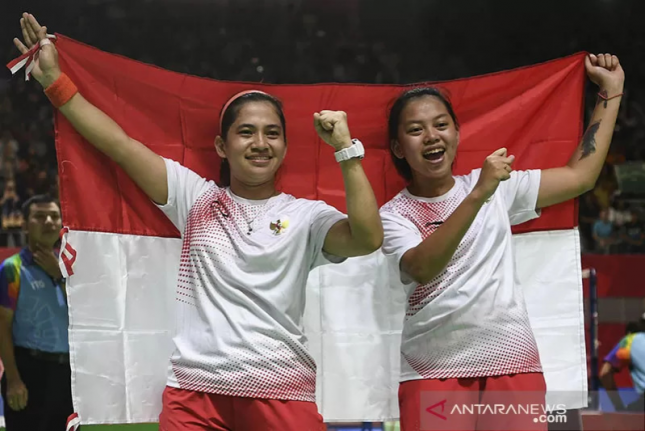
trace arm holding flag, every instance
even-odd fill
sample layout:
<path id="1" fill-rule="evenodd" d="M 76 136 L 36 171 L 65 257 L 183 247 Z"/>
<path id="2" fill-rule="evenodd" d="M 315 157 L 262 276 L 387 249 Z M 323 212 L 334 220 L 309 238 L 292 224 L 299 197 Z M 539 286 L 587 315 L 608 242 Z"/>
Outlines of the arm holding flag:
<path id="1" fill-rule="evenodd" d="M 599 98 L 588 127 L 579 146 L 566 166 L 558 168 L 543 170 L 537 204 L 537 208 L 542 208 L 572 199 L 594 188 L 596 182 L 604 164 L 609 148 L 619 110 L 621 97 L 623 93 L 625 75 L 616 55 L 604 54 L 594 55 L 590 54 L 584 58 L 587 74 L 592 82 L 599 86 L 600 90 L 598 94 Z"/>
<path id="2" fill-rule="evenodd" d="M 151 199 L 158 204 L 166 204 L 168 195 L 166 166 L 162 158 L 141 143 L 129 137 L 120 126 L 76 91 L 65 103 L 57 107 L 72 125 L 74 129 L 96 148 L 118 164 Z M 41 26 L 33 15 L 25 13 L 20 21 L 24 40 L 24 44 L 16 38 L 13 43 L 23 54 L 40 42 L 40 49 L 34 61 L 35 64 L 31 72 L 34 77 L 43 87 L 51 100 L 51 93 L 63 87 L 64 91 L 75 87 L 68 77 L 62 73 L 59 66 L 57 50 L 52 43 L 43 43 L 47 40 L 46 27 Z"/>

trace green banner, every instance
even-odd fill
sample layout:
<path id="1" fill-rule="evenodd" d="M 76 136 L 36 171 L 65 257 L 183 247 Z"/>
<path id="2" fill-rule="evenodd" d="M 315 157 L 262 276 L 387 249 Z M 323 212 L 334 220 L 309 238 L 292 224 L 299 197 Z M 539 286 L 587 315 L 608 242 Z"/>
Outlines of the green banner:
<path id="1" fill-rule="evenodd" d="M 645 163 L 641 162 L 631 162 L 615 166 L 615 171 L 620 191 L 624 194 L 645 194 Z"/>

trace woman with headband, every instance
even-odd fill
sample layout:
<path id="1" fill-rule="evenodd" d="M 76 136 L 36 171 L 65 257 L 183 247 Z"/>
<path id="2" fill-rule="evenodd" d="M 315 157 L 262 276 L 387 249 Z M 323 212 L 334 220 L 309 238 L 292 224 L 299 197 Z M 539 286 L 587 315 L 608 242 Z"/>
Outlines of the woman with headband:
<path id="1" fill-rule="evenodd" d="M 177 324 L 160 422 L 160 430 L 285 430 L 304 431 L 325 429 L 315 404 L 316 364 L 304 346 L 305 338 L 301 330 L 305 301 L 305 288 L 309 270 L 322 264 L 340 262 L 349 257 L 369 254 L 381 246 L 383 233 L 376 200 L 360 162 L 364 152 L 361 143 L 351 139 L 345 113 L 326 111 L 314 114 L 314 125 L 320 137 L 335 149 L 346 187 L 348 217 L 322 202 L 295 198 L 276 190 L 274 179 L 286 153 L 286 122 L 279 100 L 258 90 L 235 95 L 225 104 L 220 117 L 220 134 L 214 142 L 222 161 L 222 186 L 211 182 L 173 161 L 164 159 L 130 137 L 113 121 L 81 96 L 69 78 L 60 71 L 54 44 L 43 44 L 32 73 L 54 105 L 92 145 L 116 162 L 164 212 L 182 233 L 183 243 L 177 288 Z M 33 16 L 24 13 L 21 23 L 25 44 L 16 39 L 15 43 L 22 53 L 46 38 L 46 33 Z"/>

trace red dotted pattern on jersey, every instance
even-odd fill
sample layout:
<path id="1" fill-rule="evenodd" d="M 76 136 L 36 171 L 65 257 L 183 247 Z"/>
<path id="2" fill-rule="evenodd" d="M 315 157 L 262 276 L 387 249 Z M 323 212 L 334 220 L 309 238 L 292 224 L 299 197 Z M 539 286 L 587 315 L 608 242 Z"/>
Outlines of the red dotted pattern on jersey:
<path id="1" fill-rule="evenodd" d="M 520 312 L 513 311 L 504 315 L 499 315 L 493 320 L 467 325 L 454 326 L 444 333 L 431 334 L 424 349 L 407 349 L 403 356 L 410 366 L 424 379 L 463 378 L 503 375 L 532 372 L 542 372 L 537 346 L 526 315 Z"/>
<path id="2" fill-rule="evenodd" d="M 385 210 L 395 212 L 409 220 L 417 227 L 423 239 L 427 238 L 439 228 L 441 223 L 445 222 L 468 194 L 462 182 L 457 182 L 456 189 L 449 198 L 439 202 L 426 202 L 400 195 L 389 203 Z M 436 298 L 462 274 L 469 259 L 468 253 L 482 224 L 482 220 L 478 216 L 464 236 L 451 260 L 444 270 L 427 284 L 417 286 L 409 298 L 406 313 L 407 318 L 413 316 Z"/>
<path id="3" fill-rule="evenodd" d="M 238 346 L 227 346 L 225 351 L 202 355 L 197 360 L 172 359 L 173 371 L 181 388 L 190 390 L 234 396 L 308 401 L 315 402 L 316 365 L 309 353 L 276 323 L 272 331 L 261 328 L 248 328 L 245 341 L 237 340 Z M 210 285 L 209 271 L 226 271 L 227 266 L 242 258 L 240 246 L 253 241 L 249 227 L 256 227 L 273 204 L 255 205 L 238 202 L 231 198 L 225 190 L 214 187 L 199 198 L 190 211 L 185 230 L 178 281 L 177 300 L 194 308 L 194 313 L 201 314 L 209 312 L 203 305 L 213 300 L 208 291 L 217 287 Z M 233 332 L 226 328 L 218 328 L 224 332 Z"/>
<path id="4" fill-rule="evenodd" d="M 542 371 L 537 347 L 524 302 L 523 293 L 518 289 L 514 289 L 515 298 L 505 310 L 481 310 L 484 316 L 481 320 L 458 316 L 459 311 L 453 312 L 454 320 L 443 326 L 433 328 L 420 339 L 407 343 L 403 339 L 402 350 L 403 359 L 423 378 L 429 379 L 478 377 Z M 417 286 L 409 298 L 406 313 L 406 322 L 453 285 L 473 263 L 478 263 L 472 251 L 477 235 L 486 227 L 486 216 L 478 216 L 462 240 L 446 269 L 427 284 Z M 463 200 L 469 192 L 463 181 L 458 181 L 454 193 L 442 202 L 425 202 L 400 194 L 382 209 L 404 216 L 415 225 L 424 240 L 441 225 L 432 222 L 445 222 Z M 495 295 L 495 292 L 482 292 L 482 295 Z"/>
<path id="5" fill-rule="evenodd" d="M 173 370 L 182 389 L 232 396 L 308 401 L 315 402 L 316 367 L 314 360 L 298 343 L 257 336 L 253 344 L 253 349 L 243 346 L 239 348 L 228 348 L 226 355 L 204 357 L 200 364 L 173 363 Z"/>

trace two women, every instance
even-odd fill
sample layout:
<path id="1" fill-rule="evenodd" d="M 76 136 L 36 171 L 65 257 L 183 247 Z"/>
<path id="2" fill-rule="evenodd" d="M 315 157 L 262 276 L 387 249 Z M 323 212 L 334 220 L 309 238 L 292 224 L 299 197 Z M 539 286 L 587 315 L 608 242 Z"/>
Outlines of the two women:
<path id="1" fill-rule="evenodd" d="M 304 303 L 304 284 L 308 270 L 317 265 L 369 253 L 379 248 L 383 234 L 373 194 L 360 165 L 361 147 L 352 143 L 344 114 L 324 111 L 314 117 L 319 135 L 337 150 L 346 183 L 348 218 L 323 203 L 301 200 L 276 192 L 273 179 L 286 153 L 286 123 L 278 101 L 260 91 L 236 95 L 223 107 L 216 149 L 230 169 L 230 187 L 223 188 L 168 160 L 164 160 L 124 134 L 119 126 L 86 101 L 57 67 L 55 47 L 44 45 L 32 74 L 43 86 L 51 100 L 86 139 L 118 163 L 182 231 L 184 243 L 178 289 L 179 319 L 161 421 L 162 430 L 189 429 L 186 424 L 217 429 L 242 429 L 262 421 L 267 429 L 286 423 L 294 429 L 316 429 L 322 424 L 312 400 L 316 368 L 302 344 L 299 321 Z M 451 105 L 436 89 L 416 89 L 402 95 L 392 109 L 389 126 L 393 157 L 401 173 L 411 185 L 380 210 L 385 232 L 384 252 L 394 258 L 409 292 L 402 348 L 401 416 L 404 429 L 418 429 L 420 393 L 427 390 L 462 391 L 466 400 L 482 391 L 532 390 L 541 395 L 545 390 L 538 353 L 521 294 L 514 284 L 510 226 L 538 216 L 538 209 L 575 197 L 593 187 L 607 152 L 625 78 L 615 56 L 603 55 L 586 59 L 589 77 L 601 87 L 601 98 L 583 142 L 566 167 L 542 171 L 512 172 L 513 157 L 502 148 L 487 158 L 483 168 L 463 177 L 453 177 L 451 169 L 459 141 L 459 126 Z M 23 53 L 46 35 L 32 16 L 25 15 L 22 22 L 26 45 L 16 43 Z M 482 428 L 481 418 L 468 417 L 463 429 Z"/>

